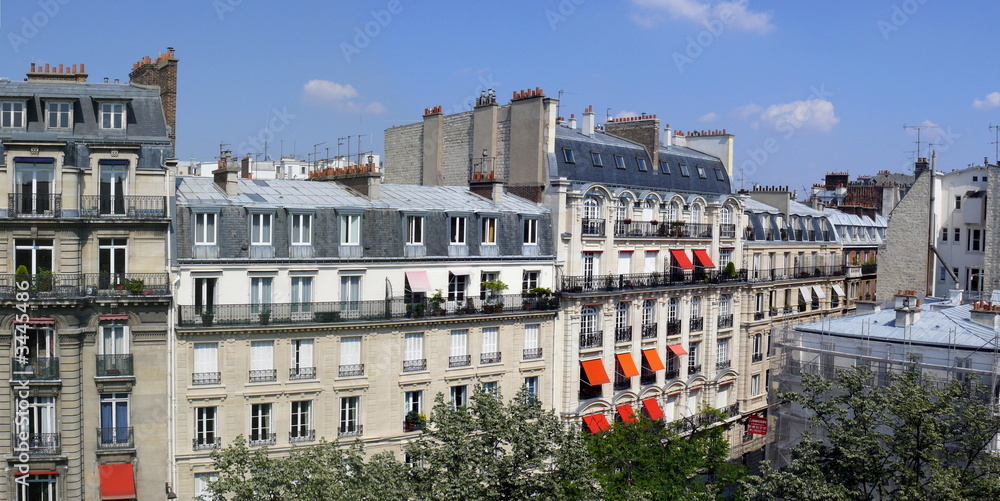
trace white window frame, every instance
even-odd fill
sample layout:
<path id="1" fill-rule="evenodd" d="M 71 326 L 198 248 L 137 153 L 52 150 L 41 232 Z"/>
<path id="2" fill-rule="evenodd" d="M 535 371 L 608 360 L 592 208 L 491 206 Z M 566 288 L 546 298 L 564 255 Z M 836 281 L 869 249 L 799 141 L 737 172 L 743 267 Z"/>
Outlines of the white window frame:
<path id="1" fill-rule="evenodd" d="M 524 386 L 531 397 L 538 398 L 539 384 L 539 376 L 528 376 L 524 378 Z"/>
<path id="2" fill-rule="evenodd" d="M 274 407 L 273 403 L 266 402 L 264 403 L 257 403 L 251 404 L 249 438 L 252 445 L 255 442 L 266 442 L 270 440 L 274 424 L 273 413 Z"/>
<path id="3" fill-rule="evenodd" d="M 481 245 L 497 245 L 497 230 L 498 218 L 491 216 L 486 216 L 481 219 Z"/>
<path id="4" fill-rule="evenodd" d="M 294 213 L 290 215 L 291 246 L 312 246 L 312 224 L 313 214 Z"/>
<path id="5" fill-rule="evenodd" d="M 522 273 L 522 294 L 528 293 L 531 289 L 538 288 L 541 272 L 536 270 L 524 270 Z"/>
<path id="6" fill-rule="evenodd" d="M 722 339 L 717 339 L 717 363 L 721 364 L 730 361 L 729 352 L 729 338 Z"/>
<path id="7" fill-rule="evenodd" d="M 46 129 L 68 129 L 72 127 L 73 123 L 73 103 L 68 101 L 47 101 L 45 105 L 46 109 L 45 114 L 45 121 Z M 53 118 L 55 118 L 57 125 L 52 125 Z M 60 109 L 64 107 L 66 109 Z"/>
<path id="8" fill-rule="evenodd" d="M 538 219 L 532 218 L 525 218 L 523 221 L 523 245 L 538 245 Z"/>
<path id="9" fill-rule="evenodd" d="M 482 330 L 482 341 L 481 354 L 499 353 L 499 327 L 484 327 Z"/>
<path id="10" fill-rule="evenodd" d="M 258 340 L 256 341 L 251 341 L 250 352 L 250 371 L 270 370 L 274 370 L 274 341 L 266 340 Z"/>
<path id="11" fill-rule="evenodd" d="M 340 347 L 340 365 L 360 365 L 362 358 L 362 336 L 351 336 L 341 338 Z"/>
<path id="12" fill-rule="evenodd" d="M 27 475 L 23 483 L 15 483 L 17 495 L 16 496 L 17 501 L 24 501 L 41 499 L 44 501 L 57 501 L 61 498 L 58 493 L 58 474 L 44 474 L 42 475 Z M 43 498 L 37 497 L 38 492 L 31 492 L 39 488 L 43 490 Z M 43 488 L 38 486 L 43 484 Z"/>
<path id="13" fill-rule="evenodd" d="M 339 217 L 339 222 L 340 236 L 339 241 L 341 246 L 350 245 L 360 245 L 361 235 L 361 214 L 341 214 Z"/>
<path id="14" fill-rule="evenodd" d="M 207 342 L 205 343 L 193 343 L 192 350 L 192 359 L 193 373 L 219 373 L 218 352 L 219 347 L 217 342 Z"/>
<path id="15" fill-rule="evenodd" d="M 360 430 L 361 423 L 360 414 L 361 407 L 360 402 L 361 397 L 357 395 L 340 397 L 340 412 L 338 424 L 338 430 L 342 432 L 355 432 Z"/>
<path id="16" fill-rule="evenodd" d="M 456 329 L 450 331 L 450 356 L 455 357 L 468 355 L 468 329 Z"/>
<path id="17" fill-rule="evenodd" d="M 407 215 L 406 219 L 407 236 L 406 245 L 416 245 L 420 246 L 424 245 L 424 216 L 420 215 Z"/>
<path id="18" fill-rule="evenodd" d="M 26 116 L 26 107 L 25 102 L 19 101 L 0 101 L 0 128 L 11 129 L 21 129 L 25 128 Z"/>
<path id="19" fill-rule="evenodd" d="M 299 400 L 290 402 L 290 414 L 289 439 L 301 439 L 309 437 L 310 433 L 313 429 L 313 419 L 312 415 L 313 407 L 313 402 L 310 400 Z"/>
<path id="20" fill-rule="evenodd" d="M 598 308 L 594 306 L 586 306 L 581 309 L 581 333 L 592 333 L 597 331 L 598 323 L 598 317 L 599 315 Z"/>
<path id="21" fill-rule="evenodd" d="M 125 355 L 130 353 L 129 348 L 129 332 L 127 324 L 120 322 L 109 322 L 100 324 L 100 328 L 101 336 L 99 346 L 99 354 L 104 355 Z"/>
<path id="22" fill-rule="evenodd" d="M 100 128 L 106 130 L 121 130 L 126 128 L 126 104 L 119 102 L 113 102 L 109 103 L 100 103 Z"/>
<path id="23" fill-rule="evenodd" d="M 291 356 L 290 365 L 292 369 L 299 369 L 314 368 L 314 351 L 315 343 L 313 339 L 293 339 L 291 342 Z"/>
<path id="24" fill-rule="evenodd" d="M 467 245 L 467 222 L 468 218 L 465 216 L 453 216 L 449 218 L 450 240 L 450 245 Z"/>
<path id="25" fill-rule="evenodd" d="M 197 444 L 202 446 L 215 444 L 219 437 L 219 406 L 204 406 L 194 408 L 194 416 L 195 424 L 194 437 Z"/>
<path id="26" fill-rule="evenodd" d="M 404 338 L 404 361 L 418 361 L 424 359 L 424 352 L 423 348 L 424 334 L 423 332 L 418 332 L 414 333 L 405 333 Z"/>
<path id="27" fill-rule="evenodd" d="M 756 374 L 751 376 L 750 385 L 750 395 L 755 396 L 760 395 L 761 391 L 760 386 L 760 375 Z"/>
<path id="28" fill-rule="evenodd" d="M 267 213 L 255 212 L 250 214 L 250 244 L 256 246 L 268 246 L 272 245 L 273 239 L 273 227 L 274 219 L 272 213 Z"/>
<path id="29" fill-rule="evenodd" d="M 218 214 L 214 212 L 195 212 L 195 245 L 213 246 L 217 245 L 218 222 Z"/>

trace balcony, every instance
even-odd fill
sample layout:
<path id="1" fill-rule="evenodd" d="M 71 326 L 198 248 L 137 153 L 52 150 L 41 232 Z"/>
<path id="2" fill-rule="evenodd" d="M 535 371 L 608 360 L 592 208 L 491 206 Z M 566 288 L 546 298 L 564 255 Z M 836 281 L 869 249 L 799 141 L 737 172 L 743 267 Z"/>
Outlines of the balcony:
<path id="1" fill-rule="evenodd" d="M 27 433 L 27 437 L 25 440 L 23 434 L 15 433 L 12 436 L 12 443 L 18 452 L 25 452 L 31 455 L 57 455 L 61 454 L 61 435 L 58 433 Z"/>
<path id="2" fill-rule="evenodd" d="M 766 314 L 762 311 L 758 311 L 753 313 L 753 320 L 756 321 L 764 320 Z"/>
<path id="3" fill-rule="evenodd" d="M 276 442 L 276 433 L 272 432 L 264 432 L 260 433 L 251 433 L 249 439 L 249 446 L 257 446 L 274 445 Z"/>
<path id="4" fill-rule="evenodd" d="M 620 326 L 615 328 L 615 343 L 627 343 L 632 341 L 633 331 L 632 326 Z"/>
<path id="5" fill-rule="evenodd" d="M 276 381 L 276 376 L 277 372 L 276 369 L 266 369 L 262 370 L 249 370 L 249 382 L 253 383 L 262 382 L 271 382 Z"/>
<path id="6" fill-rule="evenodd" d="M 16 192 L 8 194 L 8 208 L 7 213 L 9 218 L 58 218 L 62 217 L 61 194 L 49 194 L 27 193 Z"/>
<path id="7" fill-rule="evenodd" d="M 353 377 L 364 376 L 365 372 L 365 364 L 350 364 L 348 365 L 339 365 L 339 377 Z"/>
<path id="8" fill-rule="evenodd" d="M 613 385 L 615 391 L 630 390 L 631 388 L 631 378 L 628 378 L 621 375 L 616 375 Z"/>
<path id="9" fill-rule="evenodd" d="M 579 401 L 587 400 L 596 398 L 600 398 L 603 396 L 602 385 L 592 386 L 588 385 L 582 382 L 578 394 Z"/>
<path id="10" fill-rule="evenodd" d="M 482 353 L 480 357 L 480 364 L 496 364 L 501 362 L 501 352 L 492 352 L 490 353 Z"/>
<path id="11" fill-rule="evenodd" d="M 97 428 L 98 440 L 98 450 L 107 450 L 130 449 L 134 448 L 134 436 L 132 427 L 114 427 L 110 428 Z"/>
<path id="12" fill-rule="evenodd" d="M 682 324 L 680 319 L 669 319 L 666 323 L 667 336 L 675 336 L 680 334 Z"/>
<path id="13" fill-rule="evenodd" d="M 289 433 L 289 443 L 298 443 L 315 441 L 315 430 L 291 430 Z"/>
<path id="14" fill-rule="evenodd" d="M 471 355 L 461 355 L 459 356 L 449 356 L 449 367 L 451 368 L 471 366 Z"/>
<path id="15" fill-rule="evenodd" d="M 172 296 L 167 274 L 117 273 L 72 274 L 42 273 L 40 274 L 0 274 L 0 300 L 11 301 L 16 300 L 17 283 L 28 281 L 28 286 L 29 300 L 120 297 Z"/>
<path id="16" fill-rule="evenodd" d="M 214 448 L 216 446 L 221 444 L 221 438 L 216 436 L 205 436 L 207 437 L 196 438 L 192 440 L 192 449 L 197 451 L 198 450 L 206 450 Z"/>
<path id="17" fill-rule="evenodd" d="M 403 360 L 403 372 L 408 372 L 423 371 L 427 369 L 427 363 L 426 359 L 419 359 L 415 360 Z"/>
<path id="18" fill-rule="evenodd" d="M 615 237 L 646 238 L 680 238 L 711 239 L 713 234 L 711 224 L 676 222 L 663 223 L 647 221 L 635 221 L 623 220 L 615 222 Z"/>
<path id="19" fill-rule="evenodd" d="M 605 236 L 606 222 L 602 219 L 588 219 L 584 218 L 582 222 L 582 236 L 597 236 L 601 237 Z"/>
<path id="20" fill-rule="evenodd" d="M 316 367 L 293 367 L 289 369 L 289 380 L 299 380 L 316 379 Z"/>
<path id="21" fill-rule="evenodd" d="M 221 383 L 221 372 L 206 372 L 202 373 L 192 373 L 192 385 L 213 385 Z"/>
<path id="22" fill-rule="evenodd" d="M 877 264 L 865 264 L 861 266 L 861 271 L 862 275 L 872 275 L 877 274 Z"/>
<path id="23" fill-rule="evenodd" d="M 641 325 L 641 339 L 655 339 L 657 336 L 657 323 L 649 323 Z"/>
<path id="24" fill-rule="evenodd" d="M 746 270 L 738 270 L 730 274 L 721 269 L 697 268 L 693 270 L 672 270 L 666 273 L 658 272 L 635 274 L 593 275 L 565 276 L 561 279 L 560 290 L 565 293 L 585 293 L 658 289 L 694 285 L 741 283 L 747 281 Z"/>
<path id="25" fill-rule="evenodd" d="M 845 276 L 850 267 L 842 265 L 833 265 L 831 266 L 805 267 L 780 268 L 753 270 L 749 271 L 749 280 L 751 283 L 772 282 L 813 278 L 834 277 Z"/>
<path id="26" fill-rule="evenodd" d="M 28 358 L 18 357 L 13 360 L 12 365 L 12 372 L 11 379 L 15 381 L 19 380 L 40 381 L 52 381 L 59 380 L 59 359 L 54 357 L 38 358 Z"/>
<path id="27" fill-rule="evenodd" d="M 716 364 L 716 370 L 723 370 L 727 369 L 731 367 L 731 360 L 727 360 L 723 361 L 718 361 Z"/>
<path id="28" fill-rule="evenodd" d="M 158 196 L 117 196 L 83 195 L 80 199 L 80 216 L 84 218 L 103 219 L 140 219 L 144 220 L 157 219 L 163 219 L 167 218 L 166 197 Z"/>
<path id="29" fill-rule="evenodd" d="M 129 354 L 121 354 L 117 355 L 96 355 L 96 377 L 109 377 L 134 376 L 133 355 Z"/>
<path id="30" fill-rule="evenodd" d="M 688 368 L 688 373 L 689 377 L 691 375 L 698 374 L 702 372 L 702 365 L 698 364 L 696 365 L 689 365 Z"/>
<path id="31" fill-rule="evenodd" d="M 734 317 L 731 313 L 726 315 L 720 315 L 718 319 L 718 329 L 724 329 L 733 327 L 733 319 Z"/>
<path id="32" fill-rule="evenodd" d="M 764 357 L 762 353 L 754 353 L 752 356 L 752 363 L 757 363 L 763 361 Z"/>
<path id="33" fill-rule="evenodd" d="M 665 372 L 665 380 L 677 379 L 680 375 L 679 370 L 675 369 L 667 369 Z"/>
<path id="34" fill-rule="evenodd" d="M 603 331 L 585 331 L 580 333 L 580 349 L 589 348 L 599 348 L 603 346 Z"/>
<path id="35" fill-rule="evenodd" d="M 338 428 L 338 438 L 353 437 L 358 437 L 362 436 L 363 432 L 363 425 L 357 425 L 354 424 L 350 425 L 343 425 Z"/>
<path id="36" fill-rule="evenodd" d="M 178 307 L 178 325 L 183 327 L 278 325 L 313 323 L 327 324 L 377 322 L 404 319 L 418 320 L 429 317 L 442 316 L 469 316 L 530 314 L 539 311 L 557 311 L 560 305 L 558 297 L 538 297 L 534 295 L 508 294 L 486 299 L 467 296 L 464 301 L 443 303 L 440 310 L 433 310 L 428 302 L 406 303 L 403 298 L 361 301 L 300 303 L 234 304 L 204 306 L 186 305 Z"/>
<path id="37" fill-rule="evenodd" d="M 542 358 L 543 354 L 543 348 L 527 348 L 523 350 L 523 360 L 531 360 L 538 359 Z"/>
<path id="38" fill-rule="evenodd" d="M 736 224 L 720 224 L 720 237 L 730 239 L 736 238 Z"/>
<path id="39" fill-rule="evenodd" d="M 702 331 L 704 328 L 704 317 L 697 317 L 689 319 L 689 332 L 695 332 Z"/>
<path id="40" fill-rule="evenodd" d="M 652 385 L 656 384 L 656 373 L 651 371 L 643 371 L 640 375 L 640 385 Z"/>

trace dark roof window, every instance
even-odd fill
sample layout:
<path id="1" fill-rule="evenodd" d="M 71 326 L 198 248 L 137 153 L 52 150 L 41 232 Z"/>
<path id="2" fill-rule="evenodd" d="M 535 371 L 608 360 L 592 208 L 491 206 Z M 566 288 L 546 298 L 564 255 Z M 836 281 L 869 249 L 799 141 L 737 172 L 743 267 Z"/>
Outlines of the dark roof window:
<path id="1" fill-rule="evenodd" d="M 689 177 L 690 173 L 687 165 L 683 163 L 680 163 L 679 166 L 681 173 L 681 175 L 685 177 Z"/>
<path id="2" fill-rule="evenodd" d="M 603 164 L 601 156 L 599 152 L 591 152 L 592 160 L 593 165 L 596 167 L 603 167 Z"/>
<path id="3" fill-rule="evenodd" d="M 639 170 L 643 172 L 647 172 L 648 170 L 648 165 L 645 158 L 639 157 L 636 158 Z"/>
<path id="4" fill-rule="evenodd" d="M 722 181 L 726 180 L 725 179 L 722 169 L 718 168 L 713 169 L 715 170 L 717 180 Z"/>
<path id="5" fill-rule="evenodd" d="M 626 169 L 624 157 L 621 155 L 616 155 L 618 154 L 614 155 L 616 167 L 620 169 Z"/>
<path id="6" fill-rule="evenodd" d="M 568 148 L 563 148 L 563 152 L 565 163 L 570 164 L 575 164 L 575 158 L 573 150 Z"/>
<path id="7" fill-rule="evenodd" d="M 708 178 L 707 177 L 705 169 L 701 165 L 696 166 L 699 178 L 704 179 Z"/>
<path id="8" fill-rule="evenodd" d="M 668 162 L 664 161 L 660 161 L 660 168 L 662 173 L 665 174 L 671 174 L 671 173 Z"/>

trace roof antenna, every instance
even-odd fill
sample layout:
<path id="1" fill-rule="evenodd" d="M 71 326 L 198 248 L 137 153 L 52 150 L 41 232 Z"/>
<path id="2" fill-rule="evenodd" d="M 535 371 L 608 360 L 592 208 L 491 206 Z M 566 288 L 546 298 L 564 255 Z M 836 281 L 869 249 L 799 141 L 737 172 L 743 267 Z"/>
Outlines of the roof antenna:
<path id="1" fill-rule="evenodd" d="M 923 158 L 921 155 L 921 142 L 920 138 L 922 129 L 937 128 L 940 126 L 936 125 L 928 125 L 908 126 L 904 124 L 904 129 L 910 128 L 917 130 L 917 142 L 916 140 L 917 148 L 917 158 Z"/>

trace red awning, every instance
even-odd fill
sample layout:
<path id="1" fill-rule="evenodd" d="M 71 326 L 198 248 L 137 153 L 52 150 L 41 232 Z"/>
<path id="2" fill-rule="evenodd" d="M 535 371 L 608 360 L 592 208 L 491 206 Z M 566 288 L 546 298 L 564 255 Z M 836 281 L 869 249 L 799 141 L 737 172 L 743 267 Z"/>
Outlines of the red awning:
<path id="1" fill-rule="evenodd" d="M 581 361 L 581 365 L 586 376 L 588 383 L 593 386 L 609 383 L 610 381 L 601 359 L 593 359 L 589 360 Z"/>
<path id="2" fill-rule="evenodd" d="M 430 282 L 426 271 L 406 271 L 405 274 L 411 292 L 424 292 L 428 293 L 433 291 L 431 288 Z"/>
<path id="3" fill-rule="evenodd" d="M 643 406 L 648 416 L 652 420 L 657 420 L 662 419 L 665 417 L 661 408 L 659 404 L 655 398 L 650 398 L 642 401 Z"/>
<path id="4" fill-rule="evenodd" d="M 618 252 L 621 253 L 634 253 L 634 249 L 619 249 Z"/>
<path id="5" fill-rule="evenodd" d="M 684 250 L 676 249 L 670 251 L 671 255 L 676 262 L 677 266 L 684 270 L 693 270 L 694 267 Z"/>
<path id="6" fill-rule="evenodd" d="M 669 345 L 668 348 L 673 354 L 679 357 L 687 354 L 687 352 L 682 345 L 677 344 L 673 345 Z"/>
<path id="7" fill-rule="evenodd" d="M 124 500 L 133 499 L 137 498 L 133 466 L 130 464 L 108 464 L 99 466 L 101 500 Z"/>
<path id="8" fill-rule="evenodd" d="M 583 421 L 591 432 L 595 434 L 612 428 L 606 417 L 602 414 L 593 414 L 595 415 L 584 416 Z"/>
<path id="9" fill-rule="evenodd" d="M 128 320 L 128 314 L 104 314 L 99 316 L 99 321 L 120 320 Z"/>
<path id="10" fill-rule="evenodd" d="M 39 324 L 54 325 L 54 318 L 31 318 L 26 322 L 14 322 L 16 323 Z"/>
<path id="11" fill-rule="evenodd" d="M 601 250 L 592 250 L 586 249 L 581 251 L 584 253 L 602 253 L 605 251 Z"/>
<path id="12" fill-rule="evenodd" d="M 632 406 L 627 404 L 625 405 L 618 405 L 616 408 L 623 422 L 630 423 L 637 423 L 638 419 L 636 418 Z"/>
<path id="13" fill-rule="evenodd" d="M 654 371 L 659 371 L 666 369 L 664 365 L 658 354 L 657 350 L 653 349 L 643 349 L 643 355 L 645 359 L 650 370 Z"/>
<path id="14" fill-rule="evenodd" d="M 694 249 L 693 252 L 696 259 L 702 267 L 711 268 L 715 268 L 716 266 L 709 255 L 707 251 L 702 249 Z"/>
<path id="15" fill-rule="evenodd" d="M 634 361 L 630 353 L 616 353 L 616 358 L 622 370 L 623 375 L 629 378 L 634 377 L 639 375 L 639 371 L 637 369 Z"/>

